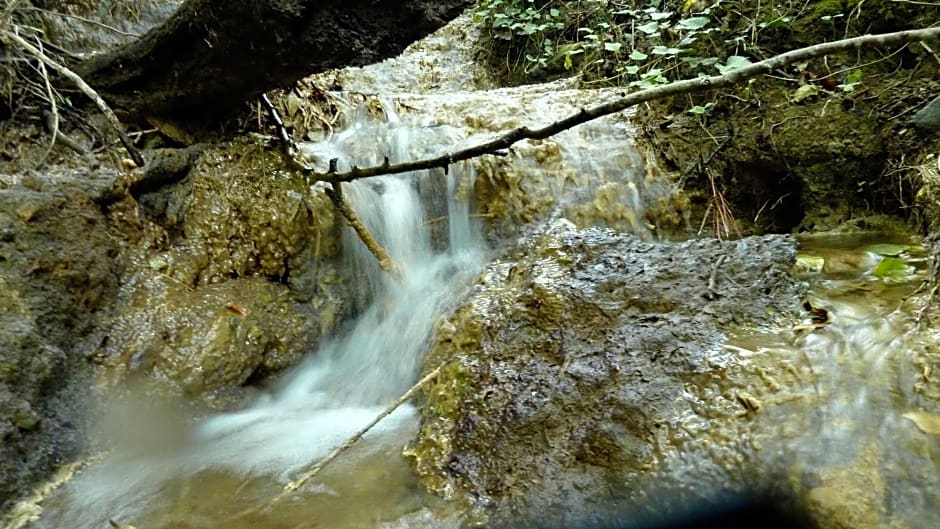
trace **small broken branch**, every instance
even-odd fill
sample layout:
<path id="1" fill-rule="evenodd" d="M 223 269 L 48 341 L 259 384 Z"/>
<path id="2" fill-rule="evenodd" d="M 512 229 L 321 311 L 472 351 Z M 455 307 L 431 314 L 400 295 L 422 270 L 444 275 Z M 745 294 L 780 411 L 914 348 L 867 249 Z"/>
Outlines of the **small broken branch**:
<path id="1" fill-rule="evenodd" d="M 51 137 L 48 148 L 43 155 L 38 165 L 37 169 L 41 169 L 45 164 L 52 152 L 54 148 L 59 135 L 60 121 L 57 103 L 54 90 L 51 83 L 46 66 L 41 60 L 38 66 L 43 80 L 50 106 L 50 119 L 47 120 L 50 130 Z M 42 53 L 41 47 L 37 49 Z"/>
<path id="2" fill-rule="evenodd" d="M 299 489 L 316 476 L 328 465 L 340 455 L 355 445 L 374 427 L 403 404 L 409 400 L 430 381 L 437 377 L 446 363 L 446 361 L 429 372 L 365 426 L 354 434 L 296 479 L 287 484 L 279 494 L 263 505 L 252 508 L 238 513 L 229 519 L 235 519 L 268 510 L 287 496 Z"/>
<path id="3" fill-rule="evenodd" d="M 343 184 L 337 183 L 333 183 L 330 188 L 326 189 L 326 193 L 335 206 L 342 214 L 348 223 L 358 235 L 360 239 L 375 257 L 381 269 L 397 278 L 401 277 L 401 270 L 385 249 L 377 242 L 360 219 L 351 206 L 344 198 L 340 186 Z"/>
<path id="4" fill-rule="evenodd" d="M 672 96 L 726 87 L 756 76 L 769 73 L 784 66 L 833 53 L 857 49 L 867 46 L 886 46 L 940 39 L 940 28 L 930 28 L 875 35 L 869 35 L 819 44 L 787 52 L 743 67 L 724 74 L 709 77 L 683 80 L 629 94 L 624 94 L 616 100 L 589 108 L 582 108 L 579 112 L 541 128 L 520 127 L 489 141 L 461 150 L 429 159 L 365 168 L 354 167 L 346 172 L 337 172 L 333 166 L 324 174 L 310 168 L 303 169 L 312 181 L 343 182 L 389 174 L 394 174 L 434 168 L 446 168 L 451 164 L 488 154 L 494 154 L 524 139 L 545 139 L 565 130 L 598 118 L 619 112 L 642 103 Z"/>
<path id="5" fill-rule="evenodd" d="M 326 190 L 327 195 L 359 237 L 362 242 L 376 258 L 381 269 L 397 278 L 401 276 L 401 271 L 389 254 L 374 238 L 348 202 L 344 199 L 340 183 L 333 183 Z M 296 158 L 297 148 L 277 110 L 265 93 L 260 98 L 261 103 L 274 123 L 281 145 L 283 154 L 289 163 L 298 169 L 304 170 L 302 165 Z M 331 167 L 335 167 L 335 159 L 331 163 Z M 384 166 L 388 165 L 387 157 Z"/>
<path id="6" fill-rule="evenodd" d="M 12 46 L 18 47 L 34 57 L 46 66 L 51 68 L 70 80 L 88 97 L 92 100 L 105 116 L 118 135 L 122 144 L 128 152 L 131 158 L 138 167 L 143 167 L 145 162 L 141 154 L 132 143 L 120 122 L 112 110 L 93 88 L 86 83 L 79 75 L 49 57 L 41 50 L 32 45 L 17 34 L 8 30 L 1 30 L 0 35 L 0 40 Z"/>

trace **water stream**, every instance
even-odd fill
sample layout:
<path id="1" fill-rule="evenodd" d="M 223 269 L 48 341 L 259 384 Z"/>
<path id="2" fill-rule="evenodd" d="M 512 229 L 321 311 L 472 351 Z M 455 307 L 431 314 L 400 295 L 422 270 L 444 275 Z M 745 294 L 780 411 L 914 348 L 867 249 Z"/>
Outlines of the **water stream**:
<path id="1" fill-rule="evenodd" d="M 468 202 L 457 191 L 460 186 L 473 184 L 473 168 L 458 163 L 447 172 L 406 174 L 345 185 L 347 196 L 371 232 L 389 252 L 402 272 L 399 279 L 379 270 L 375 260 L 350 228 L 345 236 L 347 263 L 361 295 L 361 314 L 346 332 L 326 342 L 292 373 L 245 410 L 212 417 L 190 429 L 167 420 L 166 427 L 180 430 L 175 443 L 121 448 L 81 474 L 48 503 L 47 514 L 35 527 L 102 528 L 112 518 L 149 528 L 174 527 L 200 519 L 214 519 L 274 497 L 281 486 L 367 424 L 417 380 L 422 355 L 435 322 L 484 264 L 485 246 L 478 225 L 470 218 Z M 415 409 L 406 404 L 380 423 L 357 449 L 298 496 L 304 500 L 278 507 L 276 516 L 260 515 L 267 527 L 289 526 L 313 519 L 329 528 L 370 526 L 405 515 L 421 516 L 420 509 L 433 502 L 423 497 L 401 457 L 402 444 L 413 435 L 416 424 Z M 414 128 L 389 113 L 386 120 L 357 119 L 354 125 L 325 144 L 304 146 L 311 151 L 328 152 L 343 165 L 379 163 L 386 154 L 394 163 L 405 159 L 413 146 L 446 140 L 447 128 Z M 365 138 L 378 144 L 369 157 L 351 158 L 349 152 Z M 435 201 L 421 200 L 422 188 L 433 184 L 444 191 Z M 255 526 L 257 517 L 248 517 L 228 525 Z M 430 223 L 447 225 L 436 241 Z M 364 494 L 374 509 L 355 509 Z"/>

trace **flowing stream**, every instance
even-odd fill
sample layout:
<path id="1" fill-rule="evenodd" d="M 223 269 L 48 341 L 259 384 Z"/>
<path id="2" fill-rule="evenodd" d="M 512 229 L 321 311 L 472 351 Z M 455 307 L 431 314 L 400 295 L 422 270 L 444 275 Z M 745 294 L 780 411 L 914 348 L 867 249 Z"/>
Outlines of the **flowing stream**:
<path id="1" fill-rule="evenodd" d="M 474 174 L 469 165 L 457 164 L 445 174 L 406 174 L 346 185 L 346 195 L 370 231 L 390 253 L 401 271 L 399 279 L 379 270 L 376 261 L 350 228 L 345 236 L 347 263 L 362 295 L 362 313 L 343 334 L 327 341 L 290 375 L 245 410 L 213 417 L 187 431 L 180 425 L 165 425 L 180 430 L 175 442 L 162 446 L 124 447 L 81 474 L 48 503 L 47 514 L 35 527 L 102 528 L 110 518 L 149 528 L 176 527 L 198 518 L 221 520 L 225 515 L 266 501 L 277 494 L 280 487 L 366 425 L 418 379 L 420 361 L 435 322 L 484 264 L 486 248 L 478 226 L 470 217 L 468 204 L 457 191 L 461 185 L 472 185 Z M 347 476 L 338 482 L 327 478 L 301 491 L 302 502 L 286 500 L 266 527 L 287 527 L 313 519 L 327 527 L 371 525 L 417 511 L 431 501 L 422 497 L 400 454 L 403 444 L 413 434 L 417 421 L 413 407 L 405 404 L 371 430 L 363 444 L 335 464 L 335 472 Z M 325 144 L 304 146 L 310 151 L 328 152 L 344 165 L 381 163 L 381 154 L 389 155 L 393 163 L 405 159 L 420 133 L 422 142 L 447 139 L 448 128 L 413 128 L 389 113 L 387 121 L 356 119 L 354 125 Z M 372 158 L 350 159 L 347 153 L 364 138 L 381 145 L 372 150 Z M 434 178 L 443 192 L 436 201 L 421 200 L 420 193 Z M 258 517 L 248 517 L 224 525 L 255 526 Z M 374 509 L 355 509 L 364 494 Z M 433 231 L 431 226 L 446 222 L 447 230 Z"/>

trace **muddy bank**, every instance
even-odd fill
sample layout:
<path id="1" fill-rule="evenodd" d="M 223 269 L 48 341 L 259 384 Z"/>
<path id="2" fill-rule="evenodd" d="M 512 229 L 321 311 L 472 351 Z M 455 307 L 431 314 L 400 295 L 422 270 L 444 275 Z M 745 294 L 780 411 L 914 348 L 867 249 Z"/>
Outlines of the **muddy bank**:
<path id="1" fill-rule="evenodd" d="M 338 264 L 340 227 L 328 199 L 285 171 L 279 153 L 247 140 L 205 149 L 186 178 L 157 192 L 140 189 L 139 201 L 122 191 L 121 183 L 133 177 L 102 156 L 85 168 L 69 170 L 57 167 L 42 173 L 26 170 L 0 176 L 0 388 L 0 432 L 4 448 L 0 457 L 1 510 L 53 469 L 76 458 L 85 441 L 84 430 L 95 405 L 132 387 L 155 398 L 194 400 L 201 406 L 230 407 L 245 395 L 246 385 L 259 383 L 292 365 L 351 312 L 345 281 Z"/>
<path id="2" fill-rule="evenodd" d="M 692 378 L 714 370 L 708 359 L 720 352 L 726 331 L 747 324 L 763 324 L 795 315 L 804 286 L 788 274 L 796 252 L 793 241 L 783 237 L 750 238 L 734 242 L 703 240 L 671 245 L 644 243 L 632 237 L 598 229 L 578 230 L 566 221 L 559 221 L 522 242 L 513 253 L 487 268 L 469 298 L 438 327 L 438 338 L 427 360 L 429 368 L 446 361 L 445 374 L 427 390 L 421 432 L 407 452 L 427 487 L 445 496 L 469 499 L 470 503 L 499 518 L 548 516 L 561 524 L 587 519 L 593 511 L 603 511 L 612 494 L 630 494 L 623 486 L 652 466 L 660 456 L 661 444 L 681 410 L 690 406 L 683 388 Z"/>
<path id="3" fill-rule="evenodd" d="M 294 364 L 350 312 L 339 264 L 341 220 L 321 190 L 310 192 L 302 178 L 286 169 L 278 152 L 247 139 L 205 149 L 184 181 L 141 197 L 141 225 L 151 237 L 127 253 L 133 265 L 123 280 L 115 306 L 115 319 L 97 332 L 99 361 L 108 367 L 111 380 L 122 381 L 129 377 L 172 394 L 208 400 L 249 383 L 257 382 Z"/>
<path id="4" fill-rule="evenodd" d="M 50 175 L 26 174 L 20 176 L 0 175 L 0 445 L 0 512 L 16 497 L 28 491 L 32 481 L 77 455 L 82 440 L 81 409 L 88 401 L 92 375 L 81 340 L 94 328 L 116 293 L 124 265 L 117 257 L 121 250 L 122 235 L 91 199 L 114 178 L 113 172 L 104 170 Z"/>

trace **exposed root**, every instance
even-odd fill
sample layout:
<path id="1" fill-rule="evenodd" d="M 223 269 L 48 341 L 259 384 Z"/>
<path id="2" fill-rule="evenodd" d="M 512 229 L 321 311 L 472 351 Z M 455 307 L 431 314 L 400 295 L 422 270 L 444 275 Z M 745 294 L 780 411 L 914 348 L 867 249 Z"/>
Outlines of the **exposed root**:
<path id="1" fill-rule="evenodd" d="M 15 25 L 12 30 L 8 29 L 0 30 L 0 40 L 8 46 L 21 50 L 38 61 L 45 67 L 51 68 L 74 83 L 87 97 L 93 101 L 106 118 L 119 137 L 123 146 L 128 152 L 131 158 L 138 167 L 142 167 L 146 164 L 141 154 L 132 143 L 117 117 L 108 105 L 93 88 L 86 83 L 78 74 L 49 57 L 44 51 L 31 44 L 16 33 Z"/>
<path id="2" fill-rule="evenodd" d="M 710 215 L 711 216 L 714 236 L 720 240 L 730 237 L 732 233 L 739 238 L 742 235 L 728 203 L 720 189 L 719 190 L 713 172 L 706 168 L 706 173 L 708 176 L 711 190 L 711 194 L 708 207 L 702 221 L 698 234 L 700 236 Z"/>

